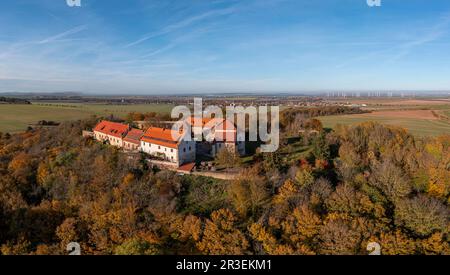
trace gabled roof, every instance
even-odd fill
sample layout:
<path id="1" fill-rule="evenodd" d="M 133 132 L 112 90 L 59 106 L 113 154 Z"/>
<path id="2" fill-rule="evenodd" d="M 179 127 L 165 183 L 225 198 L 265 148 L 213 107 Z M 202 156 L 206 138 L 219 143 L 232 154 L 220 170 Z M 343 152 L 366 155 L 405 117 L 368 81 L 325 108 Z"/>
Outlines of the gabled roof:
<path id="1" fill-rule="evenodd" d="M 223 119 L 219 121 L 218 122 L 215 126 L 215 130 L 218 131 L 236 131 L 236 127 L 235 126 L 232 122 L 228 120 Z"/>
<path id="2" fill-rule="evenodd" d="M 181 139 L 182 135 L 183 135 L 182 132 L 176 131 L 170 129 L 151 127 L 145 132 L 141 139 L 142 141 L 147 142 L 154 144 L 160 145 L 166 147 L 177 149 L 178 148 L 178 144 Z"/>
<path id="3" fill-rule="evenodd" d="M 199 118 L 192 116 L 185 121 L 192 126 L 200 126 L 204 127 L 207 123 L 215 119 L 209 118 Z"/>
<path id="4" fill-rule="evenodd" d="M 211 128 L 219 128 L 222 130 L 232 131 L 236 130 L 234 123 L 227 119 L 221 118 L 199 118 L 192 116 L 185 121 L 192 126 L 197 126 L 201 125 L 202 127 Z"/>
<path id="5" fill-rule="evenodd" d="M 107 121 L 105 120 L 97 124 L 98 125 L 94 128 L 94 132 L 95 131 L 108 135 L 116 137 L 121 138 L 125 135 L 126 135 L 129 129 L 129 126 L 125 124 Z"/>
<path id="6" fill-rule="evenodd" d="M 144 133 L 142 130 L 134 129 L 133 129 L 129 131 L 124 139 L 124 141 L 133 143 L 135 144 L 139 144 L 140 142 L 140 140 Z"/>
<path id="7" fill-rule="evenodd" d="M 222 118 L 198 118 L 193 116 L 187 119 L 187 123 L 191 125 L 191 127 L 197 127 L 200 125 L 205 129 L 210 129 L 214 134 L 214 139 L 217 141 L 231 142 L 235 142 L 236 140 L 237 131 L 234 123 L 229 120 Z"/>

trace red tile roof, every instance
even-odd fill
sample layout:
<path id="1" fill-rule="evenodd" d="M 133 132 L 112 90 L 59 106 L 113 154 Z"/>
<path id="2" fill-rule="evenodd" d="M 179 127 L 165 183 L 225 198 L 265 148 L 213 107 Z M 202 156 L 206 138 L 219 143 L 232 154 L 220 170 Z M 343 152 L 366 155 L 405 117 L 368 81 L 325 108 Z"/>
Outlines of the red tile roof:
<path id="1" fill-rule="evenodd" d="M 134 129 L 133 129 L 129 131 L 124 139 L 124 141 L 140 145 L 140 140 L 144 133 L 142 130 Z"/>
<path id="2" fill-rule="evenodd" d="M 199 118 L 192 116 L 189 118 L 188 118 L 186 122 L 192 126 L 196 126 L 201 125 L 202 127 L 206 125 L 208 123 L 214 119 L 210 118 Z"/>
<path id="3" fill-rule="evenodd" d="M 225 129 L 230 130 L 235 130 L 235 128 L 234 124 L 230 121 L 226 119 L 222 118 L 198 118 L 193 116 L 187 119 L 187 123 L 195 127 L 200 125 L 203 127 L 208 128 L 212 128 L 223 127 L 225 124 Z"/>
<path id="4" fill-rule="evenodd" d="M 214 133 L 216 142 L 217 141 L 222 141 L 231 143 L 235 143 L 237 139 L 237 132 L 236 128 L 234 124 L 228 120 L 223 120 L 222 122 L 218 124 L 215 128 L 215 132 Z"/>
<path id="5" fill-rule="evenodd" d="M 195 167 L 195 163 L 189 163 L 185 164 L 181 166 L 177 169 L 180 172 L 186 172 L 190 173 L 194 168 Z"/>
<path id="6" fill-rule="evenodd" d="M 126 135 L 130 128 L 129 126 L 125 124 L 107 121 L 103 120 L 105 121 L 101 121 L 94 129 L 94 133 L 96 131 L 104 134 L 120 138 L 123 138 L 124 135 Z"/>
<path id="7" fill-rule="evenodd" d="M 226 119 L 222 118 L 198 118 L 191 116 L 186 122 L 193 127 L 200 125 L 205 128 L 209 128 L 213 129 L 214 133 L 214 138 L 216 141 L 233 142 L 233 144 L 236 140 L 237 132 L 235 125 L 230 121 Z"/>
<path id="8" fill-rule="evenodd" d="M 178 144 L 182 135 L 180 132 L 169 129 L 151 127 L 146 131 L 141 139 L 142 141 L 167 147 L 176 149 L 178 148 Z"/>

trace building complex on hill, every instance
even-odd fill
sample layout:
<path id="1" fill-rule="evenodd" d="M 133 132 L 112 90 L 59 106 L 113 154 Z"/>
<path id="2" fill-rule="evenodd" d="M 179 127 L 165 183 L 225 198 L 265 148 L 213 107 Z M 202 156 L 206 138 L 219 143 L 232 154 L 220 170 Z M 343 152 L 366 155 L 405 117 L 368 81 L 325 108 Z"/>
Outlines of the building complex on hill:
<path id="1" fill-rule="evenodd" d="M 144 133 L 142 130 L 136 129 L 131 129 L 127 134 L 123 140 L 123 148 L 128 151 L 132 151 L 136 152 L 140 151 L 141 146 L 140 148 L 141 139 Z"/>
<path id="2" fill-rule="evenodd" d="M 173 163 L 177 163 L 179 166 L 186 163 L 195 162 L 196 158 L 196 146 L 195 142 L 185 138 L 185 134 L 181 131 L 176 131 L 169 129 L 150 127 L 145 133 L 141 139 L 140 150 L 151 155 Z"/>
<path id="3" fill-rule="evenodd" d="M 241 155 L 245 155 L 245 142 L 241 141 L 237 141 L 237 130 L 235 126 L 231 121 L 221 118 L 196 118 L 192 117 L 186 121 L 191 127 L 193 134 L 197 131 L 205 133 L 205 140 L 197 141 L 197 150 L 202 154 L 215 157 L 219 151 L 225 148 L 231 151 L 236 152 Z"/>
<path id="4" fill-rule="evenodd" d="M 190 133 L 182 128 L 177 131 L 170 129 L 151 127 L 144 131 L 132 128 L 127 124 L 112 122 L 104 120 L 98 123 L 93 130 L 93 137 L 97 140 L 118 147 L 130 152 L 144 152 L 160 160 L 172 163 L 178 166 L 196 161 L 198 157 L 202 155 L 215 157 L 220 150 L 225 149 L 235 152 L 241 155 L 245 154 L 245 143 L 237 141 L 237 133 L 236 128 L 232 122 L 224 119 L 203 119 L 197 120 L 192 117 L 186 121 L 192 128 L 190 139 L 187 135 Z M 198 140 L 192 139 L 193 133 L 200 130 L 206 133 L 206 140 Z"/>
<path id="5" fill-rule="evenodd" d="M 123 140 L 131 128 L 130 126 L 125 124 L 107 121 L 104 120 L 99 123 L 96 126 L 93 130 L 95 139 L 103 142 L 107 142 L 111 145 L 122 148 L 123 146 Z"/>

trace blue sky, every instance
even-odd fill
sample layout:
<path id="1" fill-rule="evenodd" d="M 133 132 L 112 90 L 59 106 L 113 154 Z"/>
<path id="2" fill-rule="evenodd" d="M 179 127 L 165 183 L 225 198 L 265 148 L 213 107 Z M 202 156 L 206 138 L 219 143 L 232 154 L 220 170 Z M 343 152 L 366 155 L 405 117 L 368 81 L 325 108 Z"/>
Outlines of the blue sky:
<path id="1" fill-rule="evenodd" d="M 82 7 L 68 7 L 65 0 L 15 0 L 2 1 L 0 11 L 0 92 L 49 92 L 76 91 L 88 93 L 129 94 L 208 93 L 241 92 L 293 92 L 335 90 L 450 90 L 450 0 L 382 0 L 382 7 L 369 8 L 365 0 L 129 0 L 81 0 Z"/>

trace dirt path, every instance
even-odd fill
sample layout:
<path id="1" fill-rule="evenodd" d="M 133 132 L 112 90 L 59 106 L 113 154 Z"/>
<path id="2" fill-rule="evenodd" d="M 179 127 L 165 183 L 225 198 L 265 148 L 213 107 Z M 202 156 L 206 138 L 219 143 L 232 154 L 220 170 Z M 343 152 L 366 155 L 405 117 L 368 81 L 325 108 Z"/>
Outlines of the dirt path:
<path id="1" fill-rule="evenodd" d="M 237 173 L 229 172 L 202 172 L 198 171 L 200 172 L 192 172 L 192 175 L 201 176 L 210 177 L 218 179 L 227 180 L 232 180 L 236 179 L 238 175 Z"/>

